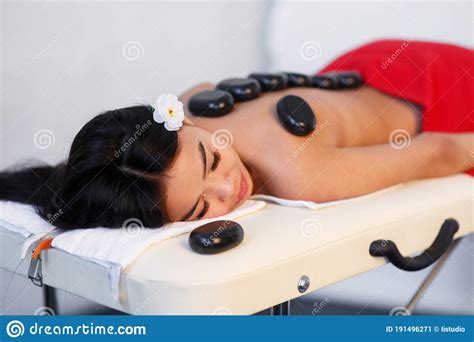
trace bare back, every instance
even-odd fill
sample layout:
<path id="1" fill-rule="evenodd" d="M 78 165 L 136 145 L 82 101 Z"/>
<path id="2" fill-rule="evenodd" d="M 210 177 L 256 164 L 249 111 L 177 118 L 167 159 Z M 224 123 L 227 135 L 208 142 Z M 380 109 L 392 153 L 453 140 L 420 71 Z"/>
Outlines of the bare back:
<path id="1" fill-rule="evenodd" d="M 237 104 L 232 112 L 222 117 L 216 118 L 196 117 L 186 113 L 195 125 L 215 134 L 230 134 L 233 146 L 249 169 L 256 184 L 255 192 L 289 197 L 281 191 L 284 180 L 299 177 L 302 165 L 313 165 L 315 170 L 321 167 L 321 156 L 330 147 L 348 147 L 380 144 L 388 142 L 390 133 L 397 129 L 403 129 L 413 136 L 416 131 L 416 118 L 413 109 L 403 102 L 369 87 L 365 86 L 354 90 L 330 91 L 311 88 L 294 88 L 265 94 L 254 100 Z M 313 133 L 304 137 L 295 136 L 286 131 L 280 123 L 276 113 L 276 103 L 282 97 L 290 94 L 299 96 L 306 100 L 316 115 L 317 127 Z M 193 90 L 183 96 L 184 101 L 194 92 L 212 88 L 211 83 Z"/>

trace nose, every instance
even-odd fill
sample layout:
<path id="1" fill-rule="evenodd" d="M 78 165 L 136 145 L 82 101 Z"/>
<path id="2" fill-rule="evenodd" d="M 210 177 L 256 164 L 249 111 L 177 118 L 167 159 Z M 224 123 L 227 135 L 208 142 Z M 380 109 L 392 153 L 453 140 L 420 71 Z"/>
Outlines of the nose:
<path id="1" fill-rule="evenodd" d="M 234 182 L 232 177 L 230 176 L 226 176 L 226 177 L 218 179 L 214 179 L 216 180 L 211 184 L 212 190 L 212 191 L 219 200 L 224 201 L 228 200 L 228 199 L 232 198 L 233 195 L 235 191 Z"/>

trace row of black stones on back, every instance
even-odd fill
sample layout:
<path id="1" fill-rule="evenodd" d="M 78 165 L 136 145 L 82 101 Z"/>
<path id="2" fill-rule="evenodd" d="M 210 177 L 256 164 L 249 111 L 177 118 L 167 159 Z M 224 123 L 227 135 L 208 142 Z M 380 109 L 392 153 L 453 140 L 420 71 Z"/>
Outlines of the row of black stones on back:
<path id="1" fill-rule="evenodd" d="M 189 102 L 189 108 L 192 113 L 197 116 L 218 117 L 229 113 L 232 109 L 234 102 L 248 101 L 257 98 L 261 92 L 276 91 L 292 87 L 313 87 L 332 90 L 356 88 L 362 84 L 362 80 L 359 74 L 355 72 L 333 72 L 314 76 L 307 76 L 302 74 L 292 73 L 271 74 L 255 73 L 250 74 L 248 78 L 229 78 L 218 83 L 215 90 L 203 91 L 192 96 Z"/>
<path id="2" fill-rule="evenodd" d="M 311 76 L 295 73 L 281 73 L 277 74 L 261 73 L 251 73 L 248 78 L 229 78 L 218 83 L 215 90 L 204 91 L 193 95 L 190 99 L 188 105 L 190 111 L 195 115 L 209 117 L 218 117 L 231 113 L 235 102 L 249 101 L 255 99 L 263 92 L 270 92 L 282 90 L 291 87 L 313 87 L 332 90 L 343 89 L 350 89 L 358 87 L 362 84 L 361 75 L 355 72 L 332 72 L 325 74 Z M 286 130 L 295 135 L 303 136 L 312 132 L 316 126 L 316 118 L 309 105 L 302 98 L 292 95 L 288 95 L 279 100 L 276 107 L 279 119 Z"/>

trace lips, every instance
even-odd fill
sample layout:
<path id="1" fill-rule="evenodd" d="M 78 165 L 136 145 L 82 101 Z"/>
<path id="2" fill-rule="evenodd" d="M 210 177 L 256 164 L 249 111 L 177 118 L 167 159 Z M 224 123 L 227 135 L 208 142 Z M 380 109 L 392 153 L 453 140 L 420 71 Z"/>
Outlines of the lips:
<path id="1" fill-rule="evenodd" d="M 241 172 L 239 192 L 237 197 L 236 206 L 242 200 L 247 192 L 248 188 L 248 185 L 246 180 L 242 172 Z"/>

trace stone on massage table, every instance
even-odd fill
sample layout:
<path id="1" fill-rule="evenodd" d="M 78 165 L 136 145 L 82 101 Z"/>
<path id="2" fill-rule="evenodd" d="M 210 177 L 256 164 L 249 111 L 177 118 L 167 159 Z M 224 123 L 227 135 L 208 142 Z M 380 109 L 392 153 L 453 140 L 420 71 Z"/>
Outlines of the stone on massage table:
<path id="1" fill-rule="evenodd" d="M 244 232 L 241 226 L 237 222 L 226 220 L 219 220 L 205 224 L 193 230 L 189 237 L 189 244 L 194 251 L 200 254 L 214 254 L 226 251 L 238 245 L 243 240 Z"/>

